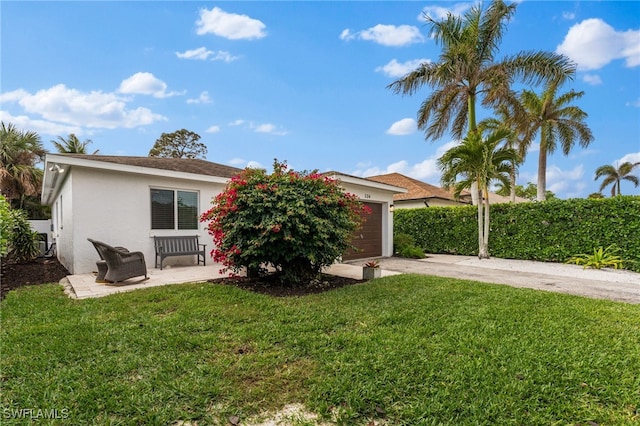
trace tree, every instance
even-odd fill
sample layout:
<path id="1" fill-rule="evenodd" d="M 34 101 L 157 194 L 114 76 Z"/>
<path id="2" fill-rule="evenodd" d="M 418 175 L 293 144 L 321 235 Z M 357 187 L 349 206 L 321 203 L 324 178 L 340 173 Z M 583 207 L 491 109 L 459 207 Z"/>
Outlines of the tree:
<path id="1" fill-rule="evenodd" d="M 482 4 L 472 7 L 462 18 L 451 14 L 439 22 L 425 14 L 425 18 L 430 28 L 430 35 L 443 48 L 438 62 L 421 64 L 418 68 L 388 86 L 396 93 L 412 95 L 425 85 L 434 90 L 422 104 L 418 112 L 418 127 L 425 132 L 426 139 L 440 139 L 450 126 L 453 138 L 461 139 L 466 132 L 476 131 L 476 105 L 479 96 L 481 104 L 487 107 L 493 107 L 513 96 L 510 85 L 514 79 L 520 78 L 523 83 L 536 85 L 549 80 L 563 80 L 575 74 L 575 65 L 567 57 L 549 52 L 523 52 L 496 61 L 506 22 L 515 14 L 516 4 L 507 5 L 501 0 L 494 0 L 483 14 Z"/>
<path id="2" fill-rule="evenodd" d="M 185 129 L 181 129 L 171 133 L 162 133 L 161 137 L 157 139 L 153 147 L 149 153 L 149 157 L 180 158 L 185 158 L 192 159 L 199 158 L 206 159 L 207 147 L 202 143 L 197 142 L 202 138 L 198 134 Z"/>
<path id="3" fill-rule="evenodd" d="M 489 129 L 496 130 L 503 129 L 509 133 L 505 141 L 505 146 L 519 151 L 522 144 L 522 140 L 526 134 L 526 124 L 524 110 L 516 97 L 512 97 L 508 101 L 497 106 L 494 111 L 497 116 L 488 118 L 479 123 L 480 130 Z M 510 191 L 503 191 L 498 195 L 509 196 L 512 203 L 515 203 L 517 194 L 516 178 L 518 173 L 518 167 L 521 165 L 524 154 L 521 152 L 519 158 L 513 160 L 511 165 L 510 178 Z"/>
<path id="4" fill-rule="evenodd" d="M 526 186 L 520 185 L 515 185 L 515 193 L 517 197 L 519 197 L 534 201 L 537 199 L 537 185 L 530 182 L 528 182 Z M 507 196 L 513 191 L 513 187 L 510 192 L 508 189 L 503 187 L 499 187 L 499 189 L 495 191 L 498 195 Z M 546 199 L 549 200 L 553 199 L 557 199 L 555 193 L 549 190 L 546 190 Z"/>
<path id="5" fill-rule="evenodd" d="M 605 197 L 599 192 L 595 192 L 590 194 L 589 194 L 587 198 L 590 199 L 601 199 Z"/>
<path id="6" fill-rule="evenodd" d="M 537 200 L 543 202 L 546 198 L 546 179 L 547 159 L 549 155 L 554 153 L 559 143 L 564 155 L 568 155 L 573 148 L 577 139 L 581 147 L 587 147 L 593 140 L 592 132 L 584 121 L 588 114 L 576 106 L 570 105 L 574 100 L 579 99 L 584 95 L 583 91 L 577 92 L 572 89 L 568 92 L 561 95 L 557 94 L 559 81 L 552 81 L 547 84 L 543 93 L 539 95 L 530 90 L 523 90 L 521 94 L 521 101 L 527 113 L 530 125 L 527 136 L 522 144 L 522 152 L 526 152 L 536 134 L 540 133 L 540 145 L 538 163 Z"/>
<path id="7" fill-rule="evenodd" d="M 38 195 L 40 190 L 43 173 L 42 169 L 37 168 L 36 164 L 44 159 L 45 152 L 39 136 L 34 132 L 17 130 L 13 124 L 0 122 L 0 182 L 3 194 L 11 204 L 20 207 L 25 196 Z"/>
<path id="8" fill-rule="evenodd" d="M 322 268 L 330 265 L 349 248 L 352 234 L 361 224 L 361 214 L 365 207 L 360 203 L 355 195 L 344 193 L 337 181 L 315 172 L 297 172 L 287 169 L 286 163 L 280 163 L 275 160 L 273 173 L 268 175 L 265 170 L 248 168 L 233 178 L 222 193 L 215 197 L 212 208 L 201 216 L 202 222 L 208 222 L 207 226 L 215 247 L 213 254 L 214 261 L 223 263 L 226 269 L 237 272 L 244 268 L 250 271 L 258 271 L 268 266 L 275 269 L 280 281 L 286 285 L 306 285 L 317 276 Z"/>
<path id="9" fill-rule="evenodd" d="M 621 195 L 621 181 L 626 180 L 633 183 L 635 187 L 639 187 L 640 181 L 638 177 L 632 174 L 635 167 L 640 166 L 640 162 L 635 163 L 625 162 L 616 167 L 615 165 L 604 165 L 597 168 L 595 174 L 595 181 L 604 176 L 604 179 L 601 185 L 599 191 L 602 191 L 607 185 L 612 185 L 611 192 L 611 196 Z"/>
<path id="10" fill-rule="evenodd" d="M 68 153 L 83 154 L 87 154 L 87 148 L 89 144 L 93 143 L 89 138 L 81 142 L 74 133 L 70 133 L 67 139 L 59 135 L 57 140 L 53 140 L 51 141 L 59 153 Z M 96 150 L 91 154 L 93 155 L 97 154 L 100 150 Z"/>
<path id="11" fill-rule="evenodd" d="M 509 188 L 510 182 L 511 163 L 517 160 L 518 154 L 514 149 L 501 145 L 509 135 L 509 131 L 505 129 L 499 129 L 491 132 L 483 139 L 478 132 L 471 133 L 458 145 L 447 151 L 438 161 L 442 175 L 441 182 L 446 189 L 453 187 L 454 191 L 454 196 L 458 197 L 462 191 L 470 187 L 471 183 L 475 183 L 482 193 L 483 202 L 478 202 L 478 257 L 482 259 L 489 258 L 488 248 L 490 224 L 489 197 L 489 187 L 492 182 L 499 181 L 505 188 Z"/>

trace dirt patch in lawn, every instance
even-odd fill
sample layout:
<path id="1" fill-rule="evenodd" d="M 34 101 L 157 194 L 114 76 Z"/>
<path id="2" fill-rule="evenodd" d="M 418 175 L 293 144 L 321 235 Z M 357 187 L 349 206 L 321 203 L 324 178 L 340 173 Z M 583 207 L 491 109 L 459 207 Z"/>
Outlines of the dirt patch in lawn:
<path id="1" fill-rule="evenodd" d="M 32 261 L 24 263 L 10 263 L 2 262 L 0 269 L 0 301 L 4 298 L 9 291 L 25 286 L 49 283 L 57 283 L 63 278 L 70 274 L 63 265 L 62 266 L 56 258 L 39 258 Z"/>
<path id="2" fill-rule="evenodd" d="M 312 281 L 305 285 L 293 286 L 285 286 L 280 283 L 276 275 L 268 275 L 256 278 L 240 277 L 232 277 L 209 280 L 209 282 L 222 285 L 232 285 L 247 290 L 276 297 L 282 297 L 303 296 L 311 294 L 316 294 L 346 286 L 365 283 L 367 280 L 349 278 L 325 274 L 321 274 L 320 278 Z"/>

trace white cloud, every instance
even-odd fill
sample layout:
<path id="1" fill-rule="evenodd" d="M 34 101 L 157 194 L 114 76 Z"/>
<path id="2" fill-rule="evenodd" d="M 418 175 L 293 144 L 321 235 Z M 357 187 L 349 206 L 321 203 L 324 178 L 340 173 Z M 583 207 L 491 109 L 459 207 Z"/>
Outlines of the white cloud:
<path id="1" fill-rule="evenodd" d="M 227 164 L 228 164 L 235 167 L 242 168 L 267 169 L 260 162 L 252 160 L 244 160 L 246 159 L 236 157 L 228 161 Z"/>
<path id="2" fill-rule="evenodd" d="M 640 30 L 617 31 L 601 19 L 592 18 L 573 25 L 569 30 L 562 43 L 557 47 L 556 52 L 566 55 L 578 64 L 578 69 L 583 70 L 600 69 L 615 59 L 624 59 L 627 67 L 640 66 Z"/>
<path id="3" fill-rule="evenodd" d="M 88 128 L 107 128 L 111 129 L 121 127 L 132 128 L 150 124 L 156 121 L 167 120 L 162 115 L 156 114 L 147 108 L 139 107 L 134 109 L 128 108 L 127 100 L 114 93 L 107 93 L 100 91 L 82 92 L 75 89 L 68 88 L 63 84 L 59 84 L 48 89 L 44 89 L 32 94 L 25 91 L 19 91 L 9 92 L 6 97 L 18 102 L 26 113 L 38 115 L 54 125 L 70 126 Z M 38 120 L 30 117 L 29 120 Z M 16 96 L 19 92 L 21 97 Z"/>
<path id="4" fill-rule="evenodd" d="M 456 16 L 460 16 L 462 15 L 473 6 L 473 3 L 457 3 L 450 7 L 436 6 L 427 6 L 423 8 L 422 13 L 419 17 L 419 19 L 424 19 L 425 15 L 435 20 L 441 20 L 446 18 L 450 14 Z"/>
<path id="5" fill-rule="evenodd" d="M 419 19 L 424 20 L 424 16 L 428 16 L 435 20 L 441 20 L 445 18 L 450 14 L 457 16 L 461 16 L 475 4 L 472 3 L 456 3 L 450 7 L 436 6 L 428 6 L 423 8 L 422 13 L 419 17 Z"/>
<path id="6" fill-rule="evenodd" d="M 577 192 L 578 187 L 577 187 L 584 176 L 584 166 L 580 164 L 569 170 L 561 170 L 558 166 L 552 165 L 547 168 L 546 175 L 546 189 L 551 191 L 558 195 L 561 193 L 566 192 L 571 190 L 572 193 Z"/>
<path id="7" fill-rule="evenodd" d="M 205 60 L 209 59 L 212 61 L 223 61 L 229 63 L 239 59 L 239 57 L 231 55 L 229 52 L 220 50 L 218 51 L 213 51 L 209 50 L 204 47 L 200 47 L 200 48 L 189 50 L 181 53 L 176 51 L 176 56 L 181 59 L 198 60 Z"/>
<path id="8" fill-rule="evenodd" d="M 211 126 L 204 131 L 207 133 L 218 133 L 220 131 L 220 127 L 216 125 L 212 125 L 214 126 Z"/>
<path id="9" fill-rule="evenodd" d="M 26 91 L 22 89 L 18 89 L 10 92 L 7 92 L 0 94 L 0 102 L 17 102 L 21 100 L 23 98 L 29 95 L 30 94 Z"/>
<path id="10" fill-rule="evenodd" d="M 421 64 L 426 63 L 431 63 L 431 60 L 422 58 L 423 59 L 416 59 L 400 63 L 395 59 L 393 59 L 385 65 L 377 67 L 374 71 L 384 73 L 386 76 L 394 78 L 399 78 L 417 69 Z"/>
<path id="11" fill-rule="evenodd" d="M 215 52 L 209 50 L 204 47 L 200 47 L 200 48 L 189 50 L 181 53 L 176 51 L 176 56 L 181 59 L 205 60 Z"/>
<path id="12" fill-rule="evenodd" d="M 277 126 L 271 123 L 255 124 L 251 123 L 249 127 L 257 133 L 265 133 L 274 135 L 283 136 L 289 133 L 283 130 L 278 130 Z"/>
<path id="13" fill-rule="evenodd" d="M 407 160 L 403 160 L 392 163 L 384 167 L 371 166 L 370 164 L 357 164 L 358 169 L 350 174 L 357 176 L 365 177 L 383 174 L 394 173 L 400 173 L 419 180 L 426 180 L 439 181 L 440 177 L 440 171 L 437 162 L 438 158 L 445 152 L 459 143 L 456 141 L 452 141 L 438 147 L 435 153 L 431 156 L 418 163 L 410 164 Z"/>
<path id="14" fill-rule="evenodd" d="M 139 72 L 122 81 L 118 91 L 124 94 L 136 94 L 149 95 L 158 98 L 164 98 L 182 94 L 185 92 L 167 92 L 167 84 L 155 77 L 152 73 L 144 72 Z"/>
<path id="15" fill-rule="evenodd" d="M 341 33 L 339 37 L 341 40 L 348 41 L 352 40 L 357 37 L 356 36 L 356 35 L 352 33 L 350 29 L 344 29 Z"/>
<path id="16" fill-rule="evenodd" d="M 625 106 L 640 107 L 640 98 L 639 98 L 634 101 L 625 103 Z"/>
<path id="17" fill-rule="evenodd" d="M 634 163 L 640 162 L 640 150 L 639 152 L 626 154 L 623 157 L 616 161 L 617 164 L 621 164 L 625 162 L 629 162 Z"/>
<path id="18" fill-rule="evenodd" d="M 230 126 L 237 126 L 241 125 L 245 123 L 245 120 L 239 119 L 233 121 L 228 124 Z"/>
<path id="19" fill-rule="evenodd" d="M 411 118 L 404 118 L 393 123 L 390 127 L 386 132 L 387 134 L 394 135 L 407 135 L 415 133 L 417 129 L 416 121 Z"/>
<path id="20" fill-rule="evenodd" d="M 602 84 L 602 81 L 599 75 L 595 74 L 585 74 L 583 77 L 583 81 L 591 85 L 598 85 Z"/>
<path id="21" fill-rule="evenodd" d="M 577 15 L 573 12 L 566 11 L 562 13 L 562 18 L 566 20 L 574 20 L 576 16 Z"/>
<path id="22" fill-rule="evenodd" d="M 252 161 L 247 162 L 246 167 L 246 168 L 261 169 L 266 169 L 266 167 L 264 166 L 259 162 L 251 160 Z"/>
<path id="23" fill-rule="evenodd" d="M 386 46 L 403 46 L 424 41 L 424 37 L 416 26 L 402 25 L 399 26 L 378 24 L 371 28 L 353 33 L 348 29 L 343 30 L 340 36 L 341 39 L 347 41 L 357 38 L 370 41 Z"/>
<path id="24" fill-rule="evenodd" d="M 197 35 L 212 34 L 233 40 L 245 39 L 250 40 L 264 38 L 267 34 L 265 31 L 266 25 L 259 20 L 251 18 L 246 15 L 228 13 L 217 7 L 210 10 L 204 9 L 200 9 L 200 19 L 196 22 L 197 28 Z"/>
<path id="25" fill-rule="evenodd" d="M 25 115 L 15 116 L 5 111 L 0 110 L 0 120 L 6 123 L 11 123 L 20 129 L 28 129 L 34 131 L 39 134 L 56 135 L 75 133 L 78 137 L 85 133 L 81 127 L 77 126 L 61 124 L 43 120 L 34 119 Z"/>
<path id="26" fill-rule="evenodd" d="M 205 104 L 212 103 L 212 102 L 207 91 L 202 91 L 198 98 L 195 98 L 187 99 L 187 104 Z"/>
<path id="27" fill-rule="evenodd" d="M 237 166 L 244 165 L 246 162 L 247 161 L 241 158 L 234 158 L 230 160 L 229 159 L 228 164 L 235 166 Z"/>

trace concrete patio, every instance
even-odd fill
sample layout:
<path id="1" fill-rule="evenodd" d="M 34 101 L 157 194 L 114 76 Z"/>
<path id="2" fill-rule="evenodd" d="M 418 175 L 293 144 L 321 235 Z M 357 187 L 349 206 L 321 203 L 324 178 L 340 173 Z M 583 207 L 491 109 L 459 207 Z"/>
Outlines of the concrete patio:
<path id="1" fill-rule="evenodd" d="M 67 276 L 63 281 L 67 292 L 70 297 L 79 299 L 103 297 L 113 294 L 147 288 L 173 284 L 204 282 L 208 280 L 225 277 L 226 275 L 220 273 L 221 264 L 202 266 L 166 267 L 163 270 L 148 268 L 148 280 L 141 277 L 132 278 L 116 284 L 96 282 L 96 273 Z M 333 275 L 357 279 L 362 279 L 362 267 L 350 264 L 335 264 L 323 272 Z M 401 272 L 386 271 L 382 270 L 382 276 L 396 275 Z"/>

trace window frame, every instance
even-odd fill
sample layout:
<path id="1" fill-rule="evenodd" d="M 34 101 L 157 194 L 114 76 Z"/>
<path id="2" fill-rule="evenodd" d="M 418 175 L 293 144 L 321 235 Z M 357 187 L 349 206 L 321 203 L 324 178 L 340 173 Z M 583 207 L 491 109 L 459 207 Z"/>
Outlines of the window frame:
<path id="1" fill-rule="evenodd" d="M 174 188 L 166 187 L 153 186 L 149 187 L 150 231 L 198 231 L 200 204 L 200 191 L 192 189 Z M 172 227 L 154 227 L 154 198 L 153 200 L 154 191 L 164 191 L 172 193 L 172 200 L 171 204 L 172 208 L 173 222 Z M 181 218 L 184 219 L 183 214 L 181 216 L 181 209 L 179 205 L 179 193 L 195 194 L 195 206 L 195 221 L 192 228 L 190 227 L 182 227 L 183 225 Z"/>

